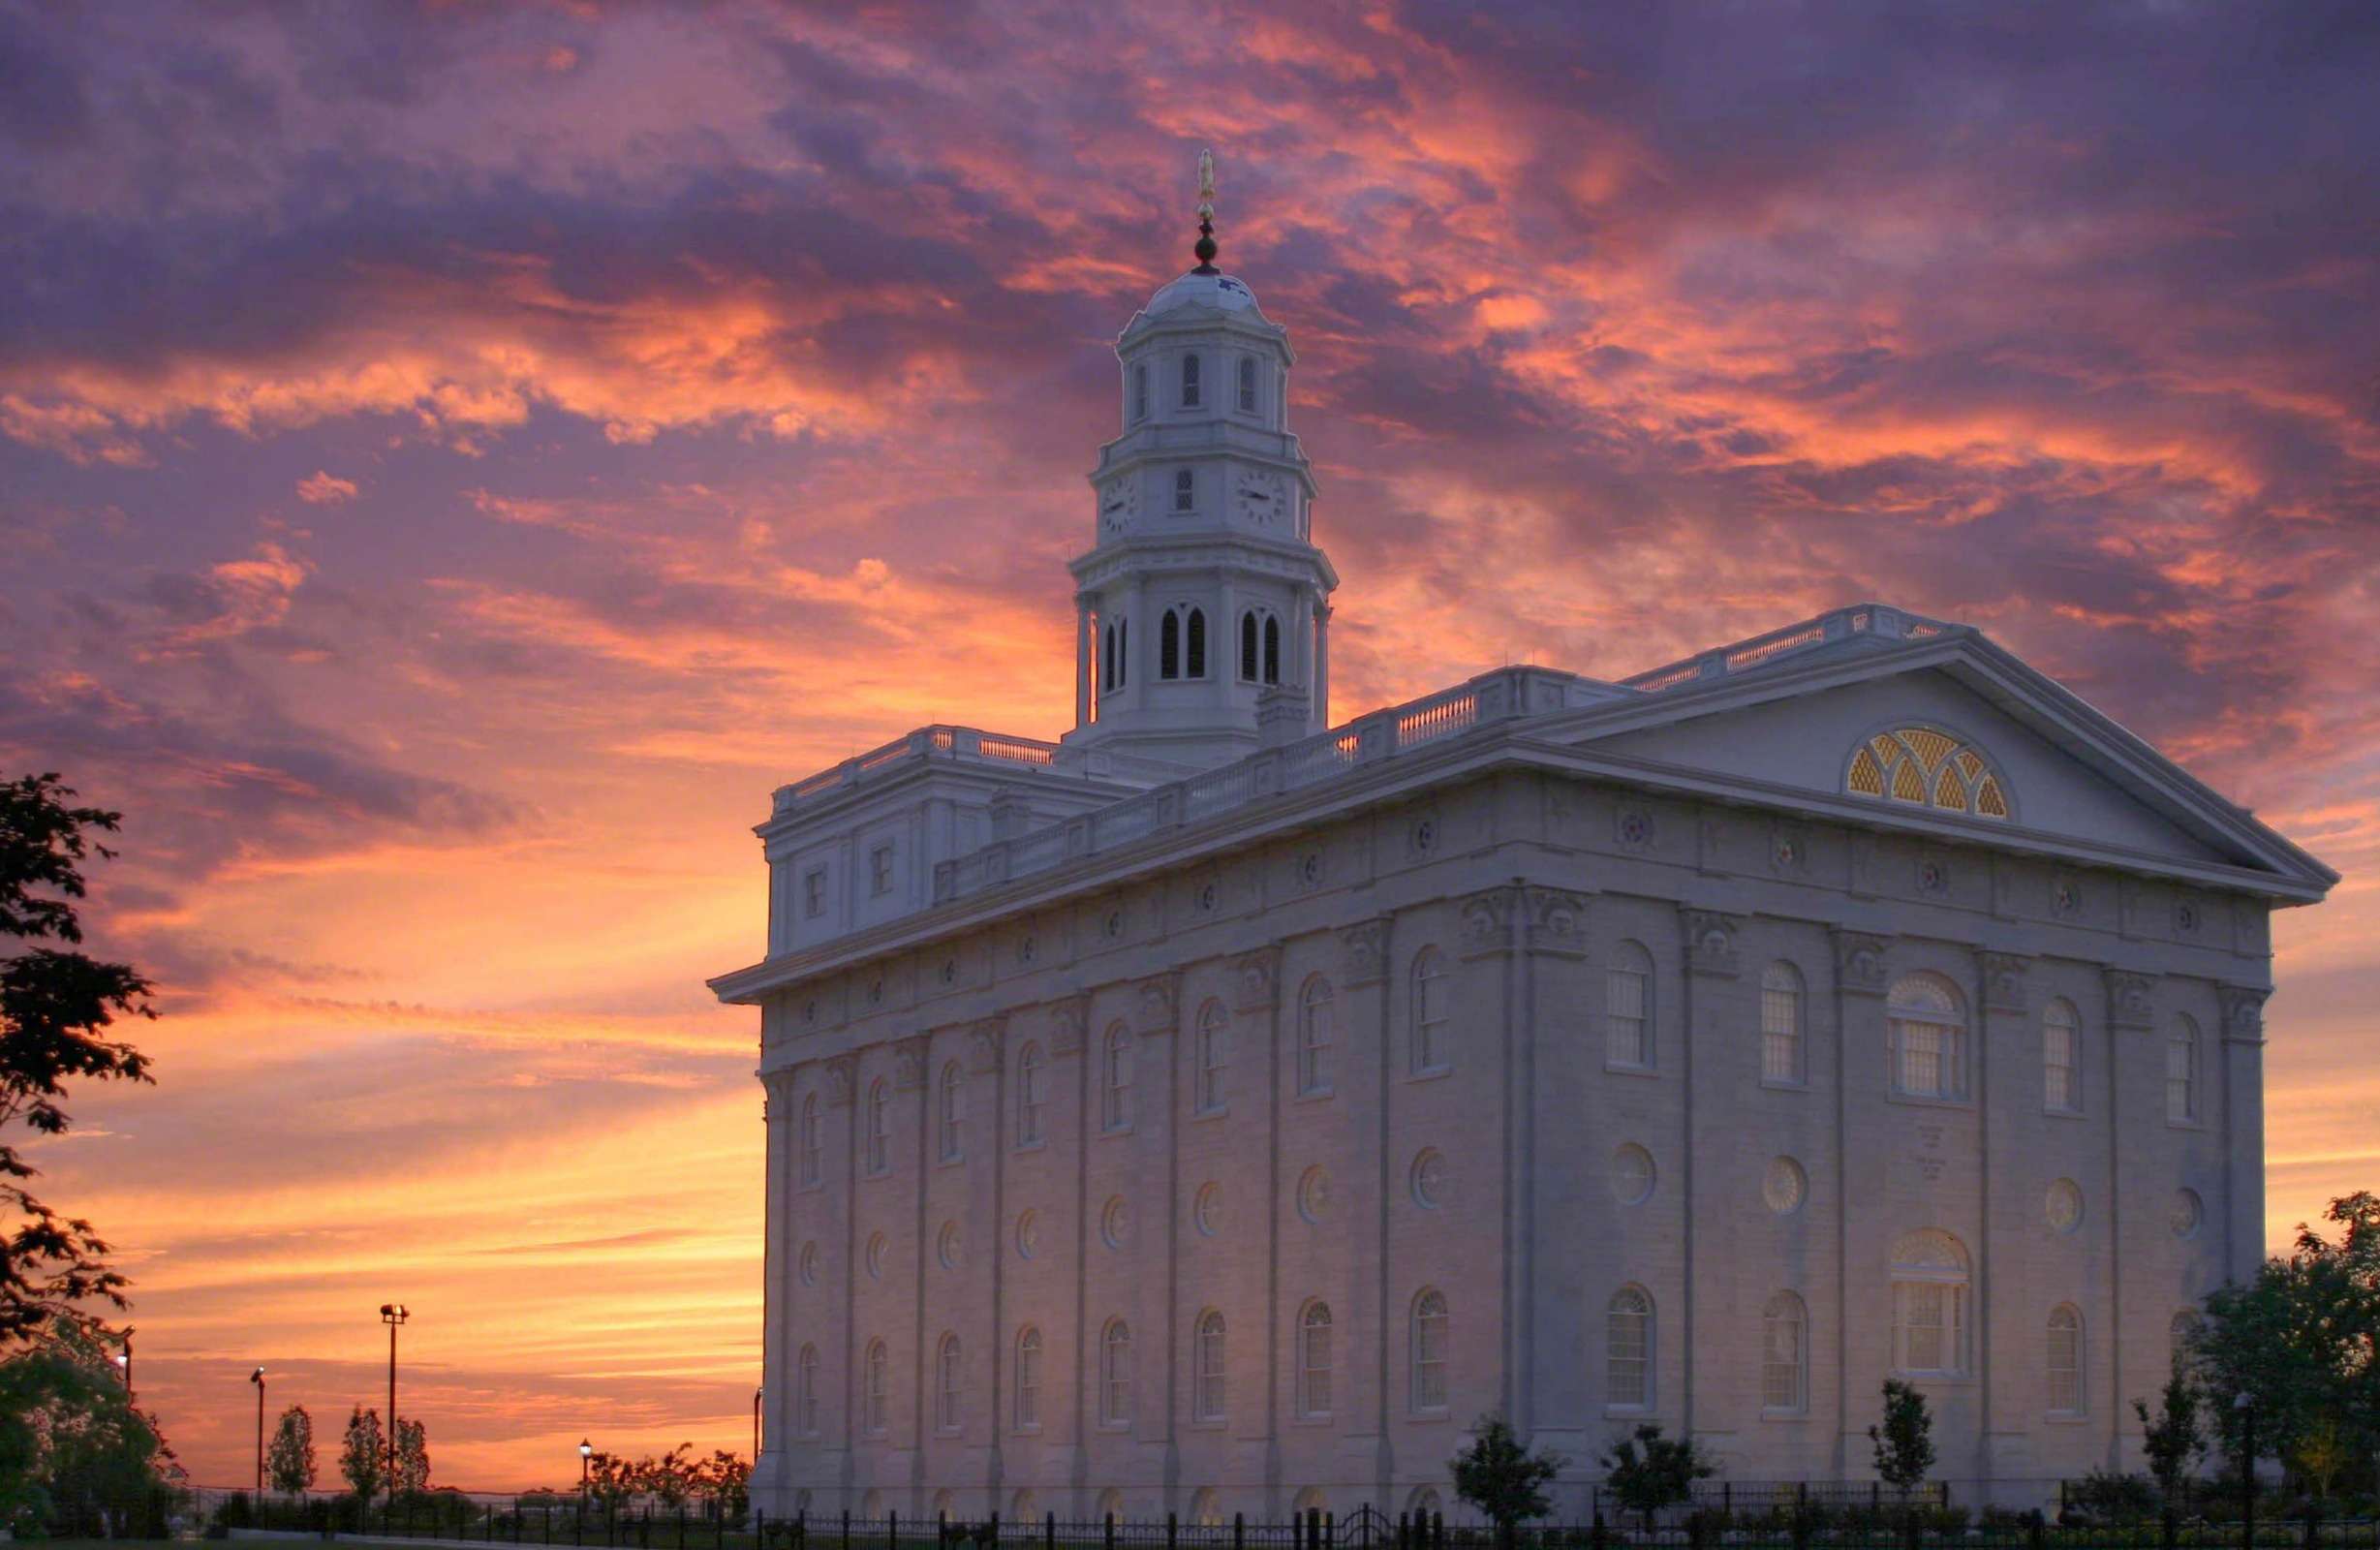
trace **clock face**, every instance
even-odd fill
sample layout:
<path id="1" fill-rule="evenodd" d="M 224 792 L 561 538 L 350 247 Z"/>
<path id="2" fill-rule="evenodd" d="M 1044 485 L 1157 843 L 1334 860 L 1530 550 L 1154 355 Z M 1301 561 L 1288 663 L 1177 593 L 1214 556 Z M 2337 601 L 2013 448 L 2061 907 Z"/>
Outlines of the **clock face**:
<path id="1" fill-rule="evenodd" d="M 1100 524 L 1105 531 L 1121 531 L 1128 526 L 1137 513 L 1139 485 L 1136 479 L 1127 476 L 1111 482 L 1099 492 Z"/>
<path id="2" fill-rule="evenodd" d="M 1234 504 L 1237 513 L 1244 519 L 1255 524 L 1269 526 L 1283 521 L 1287 508 L 1287 490 L 1282 477 L 1275 473 L 1249 471 L 1239 475 L 1234 484 Z"/>

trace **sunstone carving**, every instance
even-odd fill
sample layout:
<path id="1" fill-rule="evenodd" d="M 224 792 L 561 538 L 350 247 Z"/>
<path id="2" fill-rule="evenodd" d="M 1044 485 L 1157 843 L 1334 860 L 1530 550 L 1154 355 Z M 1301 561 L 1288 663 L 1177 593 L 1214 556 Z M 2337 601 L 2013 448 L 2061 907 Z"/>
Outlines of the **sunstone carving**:
<path id="1" fill-rule="evenodd" d="M 1343 981 L 1349 986 L 1364 985 L 1378 981 L 1383 976 L 1388 937 L 1388 920 L 1376 917 L 1343 929 L 1340 934 L 1343 958 Z"/>
<path id="2" fill-rule="evenodd" d="M 1742 923 L 1741 916 L 1714 911 L 1689 909 L 1681 910 L 1687 969 L 1698 975 L 1725 976 L 1735 976 L 1740 969 L 1737 942 Z"/>
<path id="3" fill-rule="evenodd" d="M 2012 954 L 1987 951 L 1976 953 L 1977 963 L 1982 978 L 1984 1004 L 1989 1010 L 2015 1013 L 2026 1013 L 2029 1005 L 2025 978 L 2030 967 L 2030 958 Z"/>
<path id="4" fill-rule="evenodd" d="M 1235 1010 L 1252 1011 L 1268 1008 L 1275 1004 L 1278 992 L 1280 951 L 1279 947 L 1266 947 L 1243 956 L 1234 964 Z"/>
<path id="5" fill-rule="evenodd" d="M 2117 1027 L 2145 1029 L 2152 1026 L 2154 1021 L 2153 992 L 2155 981 L 2153 976 L 2132 972 L 2110 969 L 2105 974 L 2110 1022 Z"/>
<path id="6" fill-rule="evenodd" d="M 1136 1031 L 1143 1035 L 1157 1035 L 1174 1032 L 1178 1028 L 1180 975 L 1176 972 L 1153 976 L 1140 982 L 1135 992 Z"/>
<path id="7" fill-rule="evenodd" d="M 834 1107 L 848 1106 L 851 1102 L 855 1076 L 856 1058 L 847 1055 L 830 1059 L 824 1066 L 824 1085 L 828 1105 Z"/>
<path id="8" fill-rule="evenodd" d="M 1005 1018 L 994 1017 L 978 1022 L 969 1031 L 967 1045 L 970 1071 L 976 1074 L 987 1074 L 1000 1070 L 1005 1033 Z"/>
<path id="9" fill-rule="evenodd" d="M 1461 949 L 1464 956 L 1470 957 L 1510 950 L 1513 945 L 1511 926 L 1520 902 L 1520 888 L 1502 885 L 1465 897 L 1459 909 Z"/>
<path id="10" fill-rule="evenodd" d="M 1882 996 L 1887 988 L 1887 940 L 1878 936 L 1838 930 L 1834 934 L 1839 986 L 1846 993 Z"/>
<path id="11" fill-rule="evenodd" d="M 1568 956 L 1584 956 L 1587 950 L 1586 929 L 1589 904 L 1586 894 L 1549 887 L 1530 887 L 1524 893 L 1529 946 L 1532 951 Z"/>
<path id="12" fill-rule="evenodd" d="M 2263 1008 L 2271 993 L 2270 989 L 2245 986 L 2223 986 L 2220 993 L 2225 1036 L 2228 1039 L 2242 1041 L 2261 1041 L 2263 1038 Z"/>

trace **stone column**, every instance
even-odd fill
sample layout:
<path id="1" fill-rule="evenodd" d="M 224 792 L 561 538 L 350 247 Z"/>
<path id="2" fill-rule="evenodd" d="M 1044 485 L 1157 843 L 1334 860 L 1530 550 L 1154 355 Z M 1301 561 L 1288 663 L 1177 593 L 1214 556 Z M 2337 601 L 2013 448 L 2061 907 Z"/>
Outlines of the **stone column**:
<path id="1" fill-rule="evenodd" d="M 910 1162 L 913 1188 L 912 1256 L 913 1296 L 912 1441 L 910 1447 L 910 1498 L 912 1510 L 918 1508 L 925 1480 L 926 1450 L 935 1434 L 928 1404 L 928 1384 L 936 1354 L 928 1348 L 926 1280 L 930 1233 L 927 1198 L 927 1181 L 936 1125 L 933 1107 L 933 1085 L 926 1074 L 931 1046 L 930 1036 L 920 1035 L 899 1040 L 894 1047 L 894 1093 L 912 1093 L 914 1144 Z M 898 1169 L 900 1160 L 888 1154 L 887 1166 Z"/>
<path id="2" fill-rule="evenodd" d="M 1262 1027 L 1265 1038 L 1267 1149 L 1277 1161 L 1267 1198 L 1276 1201 L 1282 1039 L 1281 992 L 1282 947 L 1270 945 L 1239 956 L 1233 963 L 1231 996 L 1236 1040 L 1240 1027 Z M 1280 1475 L 1278 1407 L 1280 1387 L 1280 1338 L 1278 1256 L 1278 1211 L 1267 1211 L 1267 1252 L 1264 1348 L 1265 1388 L 1262 1431 L 1253 1439 L 1234 1424 L 1234 1444 L 1252 1442 L 1252 1448 L 1234 1445 L 1235 1457 L 1253 1452 L 1252 1464 L 1270 1488 Z M 1181 1242 L 1183 1203 L 1178 1193 L 1168 1210 L 1175 1243 Z M 1235 1461 L 1231 1469 L 1248 1467 Z M 1232 636 L 1236 654 L 1236 627 Z"/>
<path id="3" fill-rule="evenodd" d="M 2262 1057 L 2264 1042 L 2262 1008 L 2271 992 L 2269 987 L 2228 985 L 2221 987 L 2225 1166 L 2225 1269 L 2228 1280 L 2241 1283 L 2252 1278 L 2264 1256 L 2264 1120 Z"/>
<path id="4" fill-rule="evenodd" d="M 1001 1227 L 1005 1220 L 1005 1017 L 996 1016 L 976 1023 L 969 1032 L 965 1058 L 974 1111 L 980 1114 L 984 1106 L 976 1096 L 987 1084 L 991 1091 L 988 1124 L 979 1124 L 975 1130 L 988 1143 L 990 1174 L 988 1210 L 975 1212 L 966 1225 L 968 1249 L 987 1266 L 990 1295 L 984 1302 L 986 1320 L 981 1337 L 989 1358 L 989 1421 L 984 1484 L 989 1502 L 998 1503 L 1005 1475 L 1001 1442 L 1006 1431 L 1008 1348 L 1002 1335 L 1010 1323 L 1005 1306 L 1005 1270 L 1008 1257 Z"/>
<path id="5" fill-rule="evenodd" d="M 1495 1052 L 1501 1078 L 1496 1121 L 1502 1142 L 1497 1204 L 1500 1207 L 1499 1304 L 1502 1380 L 1497 1407 L 1526 1441 L 1531 1431 L 1529 1349 L 1524 1341 L 1533 1266 L 1528 1218 L 1521 1211 L 1530 1155 L 1524 1147 L 1527 1088 L 1520 1070 L 1523 1031 L 1519 1023 L 1520 935 L 1524 928 L 1521 888 L 1515 884 L 1489 888 L 1462 899 L 1458 911 L 1460 958 L 1500 972 Z M 1475 1034 L 1489 1029 L 1488 1008 L 1473 997 L 1466 1008 Z M 1384 1148 L 1380 1194 L 1384 1200 L 1395 1195 Z"/>
<path id="6" fill-rule="evenodd" d="M 1348 1034 L 1350 1068 L 1367 1008 L 1375 1033 L 1368 1054 L 1374 1063 L 1373 1151 L 1386 1168 L 1393 1043 L 1387 966 L 1392 946 L 1393 917 L 1384 915 L 1351 924 L 1339 932 L 1341 987 L 1346 992 L 1345 1027 Z M 1369 1330 L 1374 1336 L 1372 1385 L 1375 1408 L 1375 1500 L 1386 1502 L 1395 1468 L 1390 1423 L 1387 1230 L 1390 1192 L 1381 1188 L 1375 1212 L 1370 1221 L 1352 1224 L 1351 1263 L 1375 1269 L 1369 1285 L 1354 1282 L 1347 1348 L 1352 1379 L 1359 1332 Z M 1284 1507 L 1276 1491 L 1267 1507 L 1277 1518 Z M 1283 1204 L 1278 1193 L 1269 1209 L 1278 1222 Z M 1347 1410 L 1354 1415 L 1356 1394 L 1349 1392 Z M 1348 1100 L 1353 1103 L 1357 1090 L 1350 1080 Z"/>
<path id="7" fill-rule="evenodd" d="M 1732 1155 L 1731 1102 L 1703 1100 L 1705 1085 L 1724 1092 L 1727 1049 L 1760 1028 L 1756 1008 L 1746 1006 L 1738 946 L 1743 917 L 1715 911 L 1686 908 L 1680 911 L 1684 967 L 1680 1073 L 1683 1097 L 1682 1195 L 1685 1201 L 1684 1274 L 1678 1326 L 1682 1333 L 1681 1428 L 1688 1436 L 1702 1440 L 1716 1453 L 1733 1453 L 1736 1424 L 1759 1377 L 1757 1368 L 1725 1360 L 1722 1354 L 1746 1348 L 1738 1330 L 1757 1327 L 1755 1314 L 1740 1306 L 1729 1224 L 1738 1215 L 1724 1184 L 1697 1162 Z M 1700 1338 L 1706 1329 L 1719 1332 L 1710 1342 Z"/>
<path id="8" fill-rule="evenodd" d="M 1857 1124 L 1869 1148 L 1883 1144 L 1885 1093 L 1890 1079 L 1861 1083 L 1861 1097 L 1854 1102 L 1852 1072 L 1877 1072 L 1887 1058 L 1889 1042 L 1885 1012 L 1888 940 L 1879 936 L 1834 930 L 1837 1049 L 1836 1122 L 1830 1169 L 1837 1184 L 1838 1298 L 1834 1320 L 1837 1421 L 1834 1471 L 1839 1479 L 1853 1468 L 1864 1472 L 1871 1456 L 1866 1429 L 1888 1357 L 1890 1294 L 1886 1261 L 1891 1246 L 1885 1171 L 1864 1159 L 1857 1170 L 1851 1166 L 1851 1128 Z M 1823 1317 L 1812 1309 L 1813 1326 Z"/>
<path id="9" fill-rule="evenodd" d="M 2001 1182 L 2002 1149 L 2013 1165 L 2017 1156 L 2011 1145 L 2024 1129 L 2039 1131 L 2039 1035 L 2031 1018 L 2026 978 L 2032 960 L 2009 953 L 1979 951 L 1974 954 L 1981 1030 L 1974 1060 L 1981 1242 L 1976 1247 L 1973 1276 L 1978 1371 L 1982 1378 L 1978 1420 L 1982 1479 L 2038 1477 L 2055 1465 L 2032 1454 L 2031 1434 L 2035 1389 L 2021 1380 L 2038 1369 L 2039 1333 L 2035 1323 L 2047 1310 L 1994 1297 L 2004 1256 L 2011 1285 L 2026 1285 L 2032 1223 L 2044 1204 L 2037 1194 Z M 1994 1059 L 2030 1049 L 2031 1061 Z M 2115 1403 L 2103 1406 L 2113 1429 Z M 2095 1375 L 2086 1370 L 2084 1382 L 2093 1388 Z M 2086 1342 L 2086 1361 L 2096 1354 Z"/>
<path id="10" fill-rule="evenodd" d="M 2110 1312 L 2106 1341 L 2110 1358 L 2111 1383 L 2118 1404 L 2127 1402 L 2126 1330 L 2123 1321 L 2128 1216 L 2123 1206 L 2130 1189 L 2121 1141 L 2125 1131 L 2125 1058 L 2127 1042 L 2138 1043 L 2160 1062 L 2154 1069 L 2161 1072 L 2161 1053 L 2153 1044 L 2155 976 L 2106 968 L 2106 1034 L 2102 1064 L 2108 1098 L 2109 1182 L 2108 1216 Z M 2122 1413 L 2118 1413 L 2107 1468 L 2124 1469 Z M 2160 1349 L 2168 1334 L 2164 1319 L 2150 1319 Z M 2160 1373 L 2162 1358 L 2142 1369 L 2148 1373 Z"/>
<path id="11" fill-rule="evenodd" d="M 1330 725 L 1329 622 L 1333 611 L 1329 605 L 1320 602 L 1317 595 L 1315 606 L 1316 625 L 1314 647 L 1315 660 L 1314 693 L 1314 724 L 1318 728 L 1327 728 Z"/>
<path id="12" fill-rule="evenodd" d="M 1078 729 L 1090 724 L 1092 717 L 1095 673 L 1097 654 L 1096 649 L 1093 600 L 1087 595 L 1077 595 L 1075 726 Z"/>
<path id="13" fill-rule="evenodd" d="M 844 1504 L 851 1505 L 858 1431 L 857 1395 L 859 1338 L 856 1322 L 858 1254 L 856 1198 L 860 1159 L 858 1127 L 854 1122 L 855 1057 L 847 1054 L 827 1062 L 827 1108 L 841 1113 L 844 1128 L 842 1222 L 845 1237 L 842 1255 L 842 1377 L 843 1398 L 836 1427 L 840 1449 L 837 1476 Z"/>
<path id="14" fill-rule="evenodd" d="M 1159 1439 L 1162 1443 L 1162 1500 L 1167 1512 L 1176 1511 L 1180 1468 L 1176 1423 L 1178 1409 L 1177 1381 L 1180 1368 L 1179 1313 L 1179 1241 L 1175 1230 L 1180 1192 L 1181 1042 L 1180 1038 L 1182 974 L 1177 970 L 1144 979 L 1136 986 L 1134 1027 L 1143 1046 L 1160 1049 L 1165 1076 L 1163 1117 L 1165 1235 L 1162 1318 L 1157 1340 L 1144 1347 L 1135 1336 L 1135 1377 L 1148 1371 L 1144 1352 L 1163 1358 L 1165 1379 Z M 1141 1440 L 1151 1437 L 1144 1409 L 1135 1406 L 1133 1435 Z"/>
<path id="15" fill-rule="evenodd" d="M 1530 885 L 1522 890 L 1521 908 L 1512 926 L 1525 950 L 1518 959 L 1517 1040 L 1511 1081 L 1518 1131 L 1512 1154 L 1517 1161 L 1516 1276 L 1523 1295 L 1513 1344 L 1521 1358 L 1514 1423 L 1530 1437 L 1551 1420 L 1566 1424 L 1560 1387 L 1550 1401 L 1539 1376 L 1550 1358 L 1573 1364 L 1576 1351 L 1562 1348 L 1559 1356 L 1542 1346 L 1547 1322 L 1562 1325 L 1561 1268 L 1536 1253 L 1538 1242 L 1557 1243 L 1570 1227 L 1552 1213 L 1541 1199 L 1537 1186 L 1546 1169 L 1545 1128 L 1562 1126 L 1570 1117 L 1544 1105 L 1538 1068 L 1548 960 L 1586 958 L 1589 899 L 1583 892 Z M 1562 1058 L 1562 1050 L 1549 1045 L 1544 1051 L 1549 1062 Z"/>
<path id="16" fill-rule="evenodd" d="M 787 1341 L 793 1325 L 790 1162 L 794 1146 L 790 1129 L 796 1106 L 792 1070 L 782 1070 L 765 1073 L 763 1116 L 766 1138 L 761 1447 L 754 1462 L 755 1496 L 775 1510 L 785 1510 L 779 1477 L 789 1430 Z"/>

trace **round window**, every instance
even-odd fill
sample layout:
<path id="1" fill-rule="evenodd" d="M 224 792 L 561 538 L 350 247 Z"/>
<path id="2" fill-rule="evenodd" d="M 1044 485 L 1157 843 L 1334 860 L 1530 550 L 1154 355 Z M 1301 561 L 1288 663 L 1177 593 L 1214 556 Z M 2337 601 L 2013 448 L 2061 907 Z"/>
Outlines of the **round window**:
<path id="1" fill-rule="evenodd" d="M 1015 1245 L 1019 1258 L 1029 1260 L 1034 1257 L 1037 1247 L 1038 1227 L 1036 1213 L 1030 1209 L 1021 1213 L 1017 1221 L 1015 1231 Z"/>
<path id="2" fill-rule="evenodd" d="M 2081 1189 L 2073 1180 L 2060 1178 L 2050 1185 L 2045 1197 L 2045 1217 L 2050 1226 L 2059 1234 L 2071 1233 L 2081 1225 L 2084 1213 L 2084 1201 Z"/>
<path id="3" fill-rule="evenodd" d="M 1194 1198 L 1193 1211 L 1193 1222 L 1197 1231 L 1202 1235 L 1212 1237 L 1219 1231 L 1221 1220 L 1220 1186 L 1211 1182 L 1201 1186 Z"/>
<path id="4" fill-rule="evenodd" d="M 819 1277 L 819 1256 L 816 1242 L 807 1242 L 802 1246 L 798 1260 L 799 1279 L 804 1286 L 815 1286 Z"/>
<path id="5" fill-rule="evenodd" d="M 2204 1214 L 2202 1201 L 2194 1191 L 2185 1188 L 2177 1192 L 2172 1204 L 2169 1221 L 2174 1236 L 2187 1238 L 2193 1236 L 2202 1224 Z"/>
<path id="6" fill-rule="evenodd" d="M 881 1279 L 887 1249 L 887 1240 L 881 1232 L 871 1235 L 866 1246 L 864 1260 L 867 1272 L 872 1280 Z"/>
<path id="7" fill-rule="evenodd" d="M 1781 1215 L 1793 1213 L 1801 1207 L 1807 1197 L 1808 1184 L 1806 1171 L 1796 1159 L 1779 1155 L 1771 1161 L 1764 1175 L 1762 1187 L 1763 1200 L 1772 1212 Z"/>
<path id="8" fill-rule="evenodd" d="M 1623 1204 L 1639 1205 L 1651 1196 L 1655 1183 L 1655 1168 L 1649 1151 L 1634 1143 L 1625 1143 L 1616 1149 L 1612 1159 L 1610 1180 L 1614 1194 Z"/>
<path id="9" fill-rule="evenodd" d="M 1299 1181 L 1296 1197 L 1299 1213 L 1309 1224 L 1319 1224 L 1327 1211 L 1329 1191 L 1327 1173 L 1319 1165 L 1307 1169 Z"/>
<path id="10" fill-rule="evenodd" d="M 962 1247 L 959 1227 L 955 1222 L 947 1222 L 942 1226 L 937 1243 L 937 1256 L 943 1268 L 954 1270 L 958 1268 L 962 1256 Z"/>
<path id="11" fill-rule="evenodd" d="M 1103 1242 L 1113 1251 L 1124 1248 L 1128 1239 L 1130 1226 L 1128 1206 L 1121 1195 L 1110 1198 L 1102 1209 L 1100 1220 L 1100 1231 Z"/>
<path id="12" fill-rule="evenodd" d="M 1410 1169 L 1410 1187 L 1413 1200 L 1424 1208 L 1435 1209 L 1446 1201 L 1449 1186 L 1447 1163 L 1442 1155 L 1435 1149 L 1425 1148 L 1416 1157 Z"/>

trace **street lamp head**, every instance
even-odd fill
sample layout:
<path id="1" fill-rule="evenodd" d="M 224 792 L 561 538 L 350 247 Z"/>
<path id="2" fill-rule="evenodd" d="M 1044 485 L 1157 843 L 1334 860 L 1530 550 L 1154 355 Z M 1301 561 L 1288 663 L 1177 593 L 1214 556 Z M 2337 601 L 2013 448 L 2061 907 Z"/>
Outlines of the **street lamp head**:
<path id="1" fill-rule="evenodd" d="M 2244 1411 L 2252 1408 L 2253 1403 L 2252 1396 L 2244 1389 L 2236 1394 L 2232 1405 L 2235 1410 Z"/>
<path id="2" fill-rule="evenodd" d="M 590 1441 L 583 1441 L 578 1446 L 578 1451 L 582 1459 L 590 1458 L 594 1450 Z"/>
<path id="3" fill-rule="evenodd" d="M 381 1306 L 380 1313 L 384 1321 L 392 1324 L 401 1324 L 407 1320 L 408 1312 L 404 1305 L 397 1303 L 387 1303 Z"/>
<path id="4" fill-rule="evenodd" d="M 252 1372 L 250 1376 L 250 1380 L 261 1387 L 264 1381 L 264 1369 L 258 1365 Z"/>
<path id="5" fill-rule="evenodd" d="M 128 1367 L 129 1359 L 125 1354 L 119 1352 L 109 1358 L 120 1370 Z"/>

